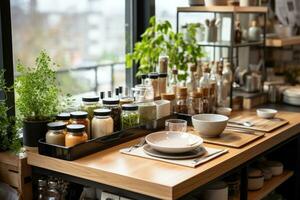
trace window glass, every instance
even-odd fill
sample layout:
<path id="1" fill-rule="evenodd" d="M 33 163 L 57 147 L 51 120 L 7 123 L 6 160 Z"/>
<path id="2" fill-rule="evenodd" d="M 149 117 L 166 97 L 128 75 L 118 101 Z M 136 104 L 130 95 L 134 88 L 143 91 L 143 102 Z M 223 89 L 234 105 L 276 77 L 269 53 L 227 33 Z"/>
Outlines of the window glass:
<path id="1" fill-rule="evenodd" d="M 42 49 L 46 50 L 56 63 L 61 66 L 58 75 L 58 79 L 65 93 L 70 93 L 75 95 L 106 90 L 110 90 L 121 85 L 125 85 L 125 67 L 124 63 L 125 47 L 125 0 L 111 1 L 113 0 L 11 0 L 13 43 L 14 63 L 18 60 L 29 66 L 33 65 L 35 58 Z"/>

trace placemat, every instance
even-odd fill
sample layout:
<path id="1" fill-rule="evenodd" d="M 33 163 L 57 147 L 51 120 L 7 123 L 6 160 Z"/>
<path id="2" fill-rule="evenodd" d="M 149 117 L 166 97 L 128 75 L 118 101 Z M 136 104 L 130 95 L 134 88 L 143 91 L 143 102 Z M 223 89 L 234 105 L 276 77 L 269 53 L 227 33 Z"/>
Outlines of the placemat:
<path id="1" fill-rule="evenodd" d="M 206 153 L 203 155 L 197 158 L 182 160 L 173 160 L 160 158 L 152 156 L 149 155 L 144 152 L 143 147 L 140 147 L 132 149 L 130 152 L 128 151 L 130 147 L 129 148 L 125 148 L 120 150 L 120 152 L 129 155 L 136 156 L 145 158 L 150 159 L 157 160 L 165 162 L 183 166 L 195 168 L 196 167 L 199 165 L 209 161 L 219 156 L 228 152 L 228 149 L 220 149 L 205 147 Z"/>
<path id="2" fill-rule="evenodd" d="M 253 116 L 238 116 L 231 119 L 228 121 L 239 122 L 244 122 L 248 121 L 254 124 L 253 126 L 249 127 L 248 127 L 241 125 L 228 123 L 227 126 L 233 127 L 237 127 L 247 129 L 255 130 L 259 131 L 268 132 L 272 131 L 288 123 L 288 121 L 283 119 L 278 118 L 268 119 L 261 118 L 255 115 L 251 115 Z"/>
<path id="3" fill-rule="evenodd" d="M 202 137 L 205 143 L 215 144 L 225 146 L 236 148 L 240 148 L 264 136 L 264 133 L 258 133 L 253 131 L 253 133 L 250 133 L 238 132 L 238 130 L 234 131 L 232 130 L 227 130 L 225 129 L 223 133 L 218 137 L 214 138 L 208 138 Z M 195 129 L 192 133 L 197 134 L 199 135 Z"/>

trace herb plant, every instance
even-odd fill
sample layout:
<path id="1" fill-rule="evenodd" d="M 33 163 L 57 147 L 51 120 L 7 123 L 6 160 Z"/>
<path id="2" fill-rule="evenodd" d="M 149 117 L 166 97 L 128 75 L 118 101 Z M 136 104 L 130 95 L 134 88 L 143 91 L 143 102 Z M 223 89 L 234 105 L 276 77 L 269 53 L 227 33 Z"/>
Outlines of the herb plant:
<path id="1" fill-rule="evenodd" d="M 45 51 L 41 51 L 40 55 L 37 58 L 34 67 L 28 67 L 24 65 L 19 62 L 17 66 L 17 71 L 21 74 L 17 78 L 15 82 L 15 88 L 17 93 L 16 102 L 17 109 L 19 113 L 23 120 L 32 121 L 41 121 L 48 120 L 56 114 L 57 114 L 59 107 L 59 93 L 58 84 L 56 80 L 56 70 L 58 66 L 52 62 L 50 58 Z"/>

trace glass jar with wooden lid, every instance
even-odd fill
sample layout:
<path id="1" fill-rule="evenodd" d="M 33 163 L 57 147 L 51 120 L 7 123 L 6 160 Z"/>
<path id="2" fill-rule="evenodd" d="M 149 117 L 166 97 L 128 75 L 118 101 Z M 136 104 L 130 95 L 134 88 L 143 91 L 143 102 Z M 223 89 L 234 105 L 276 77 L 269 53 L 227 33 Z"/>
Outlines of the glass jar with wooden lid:
<path id="1" fill-rule="evenodd" d="M 85 126 L 81 124 L 69 124 L 71 125 L 67 125 L 67 132 L 65 140 L 65 146 L 67 147 L 71 147 L 76 145 L 82 143 L 86 142 L 88 140 L 88 136 L 86 132 L 85 131 Z"/>
<path id="2" fill-rule="evenodd" d="M 203 113 L 203 108 L 202 93 L 200 92 L 194 91 L 196 92 L 191 92 L 189 96 L 188 107 L 188 113 L 192 115 L 197 114 Z"/>
<path id="3" fill-rule="evenodd" d="M 171 114 L 175 112 L 176 111 L 175 107 L 176 109 L 176 100 L 175 102 L 176 97 L 175 94 L 171 93 L 163 93 L 161 96 L 161 97 L 163 100 L 167 100 L 170 101 L 170 112 Z"/>
<path id="4" fill-rule="evenodd" d="M 188 94 L 187 87 L 177 87 L 176 98 L 176 112 L 179 113 L 187 114 L 188 112 Z"/>
<path id="5" fill-rule="evenodd" d="M 47 124 L 48 132 L 47 130 L 46 137 L 46 143 L 51 144 L 59 145 L 61 146 L 65 146 L 65 141 L 66 129 L 66 125 L 65 123 L 61 121 L 56 121 L 58 122 L 52 122 Z"/>
<path id="6" fill-rule="evenodd" d="M 88 136 L 88 140 L 89 139 L 91 138 L 90 129 L 90 120 L 88 118 L 88 113 L 84 111 L 75 111 L 70 113 L 71 117 L 71 124 L 81 124 L 85 126 L 85 130 Z"/>

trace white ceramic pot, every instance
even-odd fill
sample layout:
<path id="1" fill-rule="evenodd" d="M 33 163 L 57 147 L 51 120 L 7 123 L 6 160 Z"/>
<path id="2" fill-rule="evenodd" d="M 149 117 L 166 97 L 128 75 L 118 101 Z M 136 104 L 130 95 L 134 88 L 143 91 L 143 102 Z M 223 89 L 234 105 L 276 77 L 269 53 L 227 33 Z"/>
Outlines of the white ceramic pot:
<path id="1" fill-rule="evenodd" d="M 225 182 L 221 181 L 218 181 L 208 185 L 203 194 L 203 200 L 228 200 L 228 186 Z"/>
<path id="2" fill-rule="evenodd" d="M 167 116 L 171 116 L 170 115 L 171 106 L 170 101 L 166 100 L 159 100 L 154 102 L 156 105 L 157 113 L 156 111 L 157 115 L 157 119 L 160 119 Z"/>
<path id="3" fill-rule="evenodd" d="M 257 114 L 257 116 L 262 118 L 269 119 L 274 118 L 277 113 L 277 110 L 271 109 L 267 109 L 261 108 L 263 109 L 258 109 L 256 110 Z"/>
<path id="4" fill-rule="evenodd" d="M 258 190 L 262 188 L 264 184 L 264 176 L 262 175 L 258 177 L 248 177 L 248 190 L 254 191 L 252 190 Z"/>
<path id="5" fill-rule="evenodd" d="M 215 114 L 200 114 L 192 116 L 192 123 L 194 127 L 199 133 L 201 136 L 206 137 L 218 137 L 224 130 L 225 129 L 229 118 L 227 116 Z"/>

